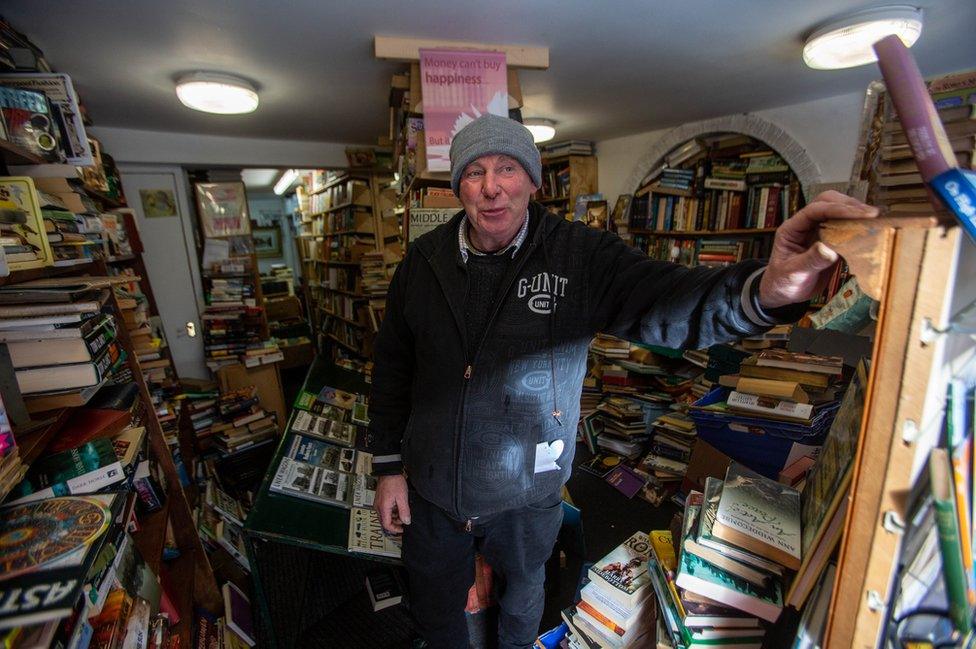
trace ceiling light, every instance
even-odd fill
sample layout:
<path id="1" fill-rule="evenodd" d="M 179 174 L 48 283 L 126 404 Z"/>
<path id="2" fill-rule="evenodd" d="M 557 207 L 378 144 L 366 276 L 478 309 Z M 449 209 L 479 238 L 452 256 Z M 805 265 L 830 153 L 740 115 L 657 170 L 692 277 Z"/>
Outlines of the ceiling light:
<path id="1" fill-rule="evenodd" d="M 543 118 L 531 118 L 524 120 L 523 124 L 532 134 L 535 143 L 541 143 L 551 140 L 555 135 L 555 121 Z"/>
<path id="2" fill-rule="evenodd" d="M 197 72 L 182 77 L 177 81 L 176 92 L 181 102 L 187 107 L 200 111 L 221 114 L 239 114 L 252 112 L 257 108 L 259 101 L 258 95 L 253 85 L 247 81 L 230 75 L 215 73 Z"/>
<path id="3" fill-rule="evenodd" d="M 870 63 L 877 60 L 871 45 L 890 34 L 897 34 L 907 47 L 911 47 L 919 38 L 922 28 L 922 9 L 902 5 L 876 8 L 854 13 L 819 27 L 807 38 L 803 53 L 804 62 L 813 69 L 842 69 Z"/>
<path id="4" fill-rule="evenodd" d="M 282 195 L 287 191 L 298 178 L 299 175 L 297 170 L 293 169 L 287 169 L 281 176 L 275 184 L 273 190 L 276 195 Z"/>

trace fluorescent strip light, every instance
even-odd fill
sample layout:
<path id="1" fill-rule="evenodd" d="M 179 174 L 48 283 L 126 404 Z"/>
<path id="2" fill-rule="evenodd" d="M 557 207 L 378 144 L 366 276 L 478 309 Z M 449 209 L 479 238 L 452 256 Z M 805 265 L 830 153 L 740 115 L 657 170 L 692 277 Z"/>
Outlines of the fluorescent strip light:
<path id="1" fill-rule="evenodd" d="M 285 193 L 298 178 L 298 172 L 294 169 L 287 169 L 281 176 L 272 189 L 276 195 L 281 195 Z"/>

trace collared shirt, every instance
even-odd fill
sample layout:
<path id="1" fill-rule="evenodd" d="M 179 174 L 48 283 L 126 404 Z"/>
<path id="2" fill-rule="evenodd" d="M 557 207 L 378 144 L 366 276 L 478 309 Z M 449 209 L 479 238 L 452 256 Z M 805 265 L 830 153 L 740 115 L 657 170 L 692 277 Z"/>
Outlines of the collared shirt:
<path id="1" fill-rule="evenodd" d="M 479 251 L 470 244 L 467 233 L 468 218 L 466 212 L 459 225 L 458 238 L 460 253 L 464 262 L 467 263 L 469 253 L 477 255 L 494 254 L 503 254 L 511 252 L 513 255 L 524 242 L 527 236 L 529 220 L 529 213 L 527 208 L 523 224 L 513 240 L 505 249 L 492 253 L 486 253 Z"/>

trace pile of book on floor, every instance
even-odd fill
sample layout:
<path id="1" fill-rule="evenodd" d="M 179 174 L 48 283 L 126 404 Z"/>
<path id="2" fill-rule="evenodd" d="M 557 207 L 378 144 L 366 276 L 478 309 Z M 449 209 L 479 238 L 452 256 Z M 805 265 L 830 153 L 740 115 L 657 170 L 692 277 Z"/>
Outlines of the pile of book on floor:
<path id="1" fill-rule="evenodd" d="M 213 445 L 222 455 L 230 455 L 242 450 L 267 442 L 278 435 L 277 413 L 268 412 L 261 407 L 255 385 L 221 394 L 216 403 L 216 417 L 209 428 L 209 433 L 212 437 Z"/>
<path id="2" fill-rule="evenodd" d="M 601 333 L 591 344 L 590 371 L 584 382 L 581 400 L 581 417 L 579 435 L 593 456 L 579 465 L 580 469 L 603 478 L 629 498 L 638 495 L 656 506 L 673 495 L 684 474 L 696 434 L 694 423 L 683 411 L 710 386 L 702 377 L 703 368 L 681 354 L 658 348 L 651 350 Z"/>
<path id="3" fill-rule="evenodd" d="M 587 576 L 583 578 L 576 603 L 562 611 L 562 617 L 569 630 L 566 636 L 568 646 L 586 649 L 593 647 L 619 649 L 626 647 L 653 647 L 654 629 L 652 623 L 655 617 L 649 571 L 650 539 L 646 533 L 636 532 L 622 544 L 589 568 Z"/>

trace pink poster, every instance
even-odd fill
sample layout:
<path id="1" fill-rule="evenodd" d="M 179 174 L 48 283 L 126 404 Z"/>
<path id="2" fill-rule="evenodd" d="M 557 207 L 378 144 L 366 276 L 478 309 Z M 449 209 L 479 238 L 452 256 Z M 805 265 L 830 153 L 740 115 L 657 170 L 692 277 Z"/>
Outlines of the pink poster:
<path id="1" fill-rule="evenodd" d="M 486 112 L 508 117 L 507 67 L 505 52 L 485 52 L 461 50 L 420 49 L 420 58 L 427 167 L 429 171 L 450 171 L 449 148 L 454 135 L 466 125 Z"/>

